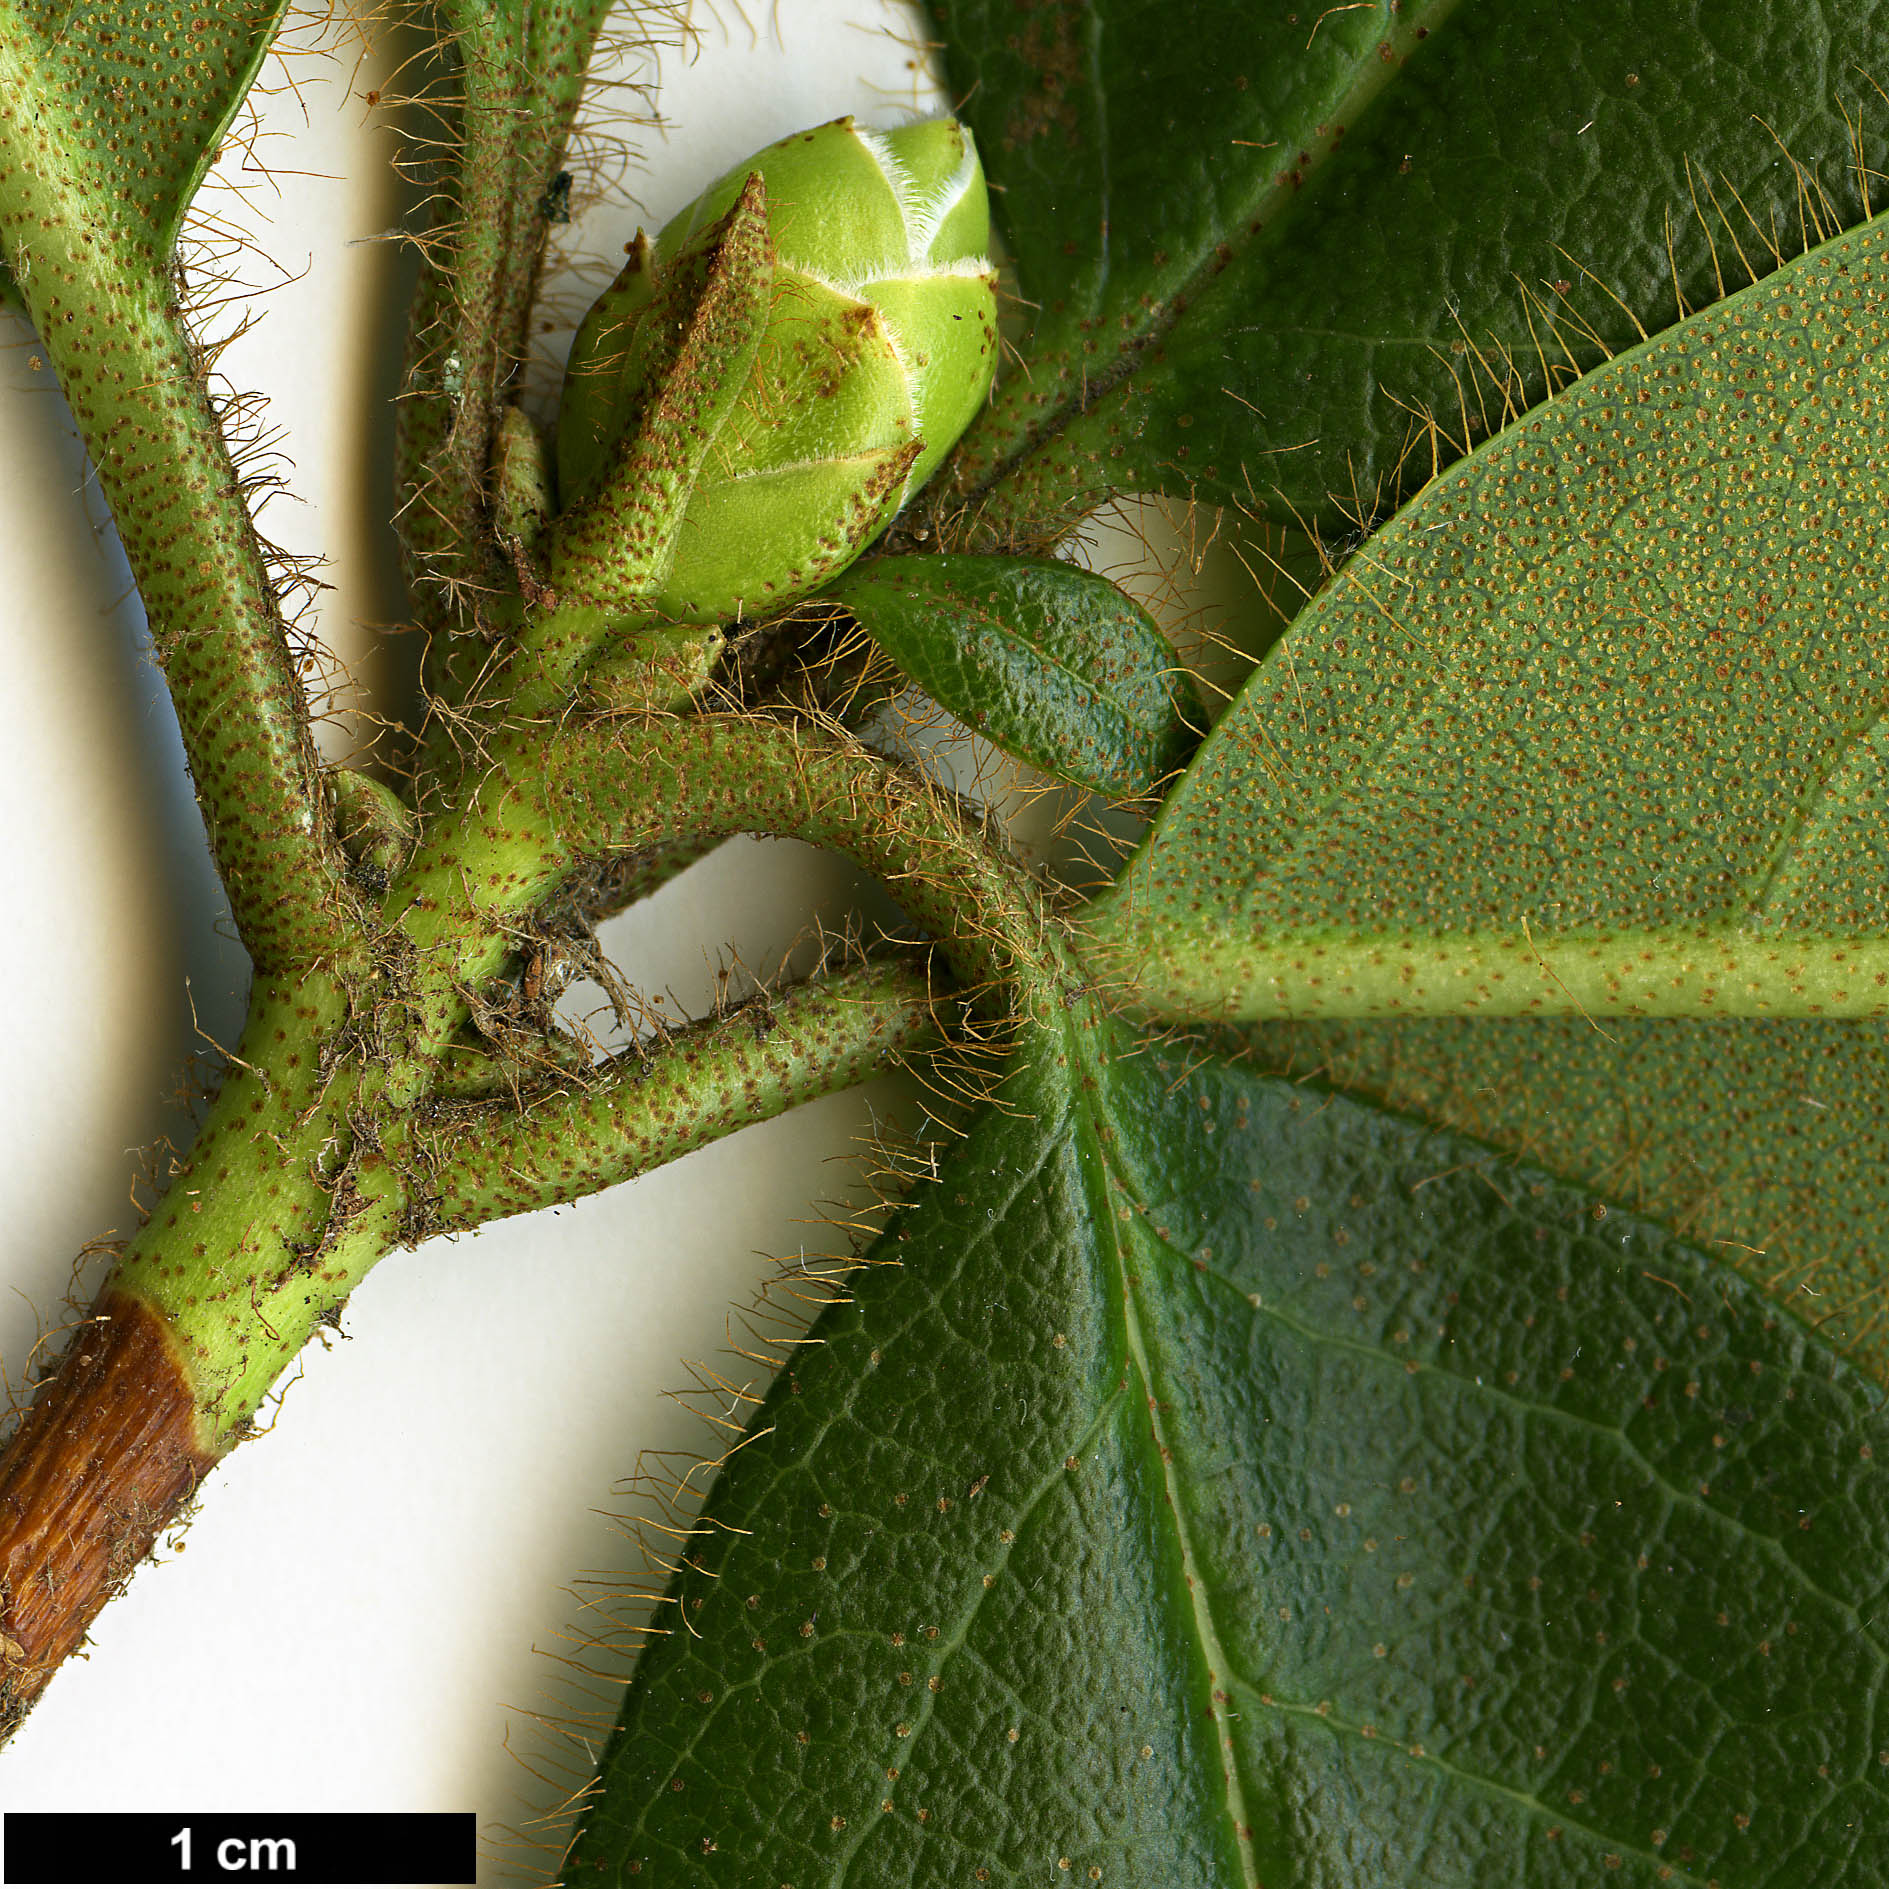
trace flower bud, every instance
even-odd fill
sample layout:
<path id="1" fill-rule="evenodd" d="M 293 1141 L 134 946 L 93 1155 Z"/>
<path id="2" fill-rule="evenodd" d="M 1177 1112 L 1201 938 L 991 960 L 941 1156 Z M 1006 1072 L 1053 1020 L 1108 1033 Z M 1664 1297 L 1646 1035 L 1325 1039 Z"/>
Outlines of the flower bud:
<path id="1" fill-rule="evenodd" d="M 843 119 L 774 144 L 712 186 L 649 241 L 640 235 L 623 271 L 587 317 L 572 350 L 557 438 L 559 488 L 567 511 L 554 535 L 554 587 L 607 608 L 646 610 L 689 623 L 770 611 L 818 588 L 866 548 L 941 460 L 982 403 L 994 370 L 997 341 L 985 187 L 970 135 L 948 118 L 879 134 Z"/>

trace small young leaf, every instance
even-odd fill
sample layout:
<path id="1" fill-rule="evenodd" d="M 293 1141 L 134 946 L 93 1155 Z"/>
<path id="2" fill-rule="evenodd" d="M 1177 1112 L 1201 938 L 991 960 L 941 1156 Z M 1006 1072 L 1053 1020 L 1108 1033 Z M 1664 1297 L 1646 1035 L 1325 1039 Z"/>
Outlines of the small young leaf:
<path id="1" fill-rule="evenodd" d="M 1889 283 L 1889 223 L 1864 224 L 1598 370 L 1434 482 L 1307 608 L 1225 714 L 1130 870 L 1098 909 L 1097 938 L 1146 979 L 1141 995 L 1163 1015 L 1324 1016 L 1459 1014 L 1874 1016 L 1889 1013 L 1889 881 L 1881 812 L 1889 803 L 1881 641 L 1889 600 L 1880 526 L 1889 432 L 1877 313 Z"/>
<path id="2" fill-rule="evenodd" d="M 1889 1868 L 1889 1796 L 1873 1704 L 1889 1655 L 1876 1615 L 1889 1536 L 1889 1486 L 1872 1464 L 1889 1443 L 1879 1390 L 1745 1283 L 1666 1232 L 1473 1144 L 1207 1056 L 1137 1049 L 1077 1007 L 878 1248 L 783 1377 L 724 1475 L 635 1679 L 567 1878 L 936 1885 L 973 1880 L 1338 1889 L 1803 1884 L 1862 1889 Z"/>
<path id="3" fill-rule="evenodd" d="M 1113 798 L 1145 794 L 1185 758 L 1199 716 L 1170 646 L 1150 615 L 1107 580 L 1055 559 L 934 555 L 882 558 L 857 567 L 827 593 L 854 614 L 882 649 L 927 693 L 1006 752 L 1050 774 Z"/>
<path id="4" fill-rule="evenodd" d="M 1293 8 L 1223 0 L 1177 9 L 1165 0 L 1078 0 L 1020 8 L 1014 0 L 933 0 L 952 81 L 997 189 L 993 202 L 1033 317 L 1025 360 L 956 461 L 968 487 L 1018 474 L 1020 509 L 1054 510 L 1067 484 L 1199 492 L 1209 503 L 1263 505 L 1282 523 L 1295 512 L 1341 532 L 1430 470 L 1432 445 L 1411 409 L 1428 409 L 1459 439 L 1542 397 L 1550 376 L 1636 338 L 1630 309 L 1649 325 L 1675 317 L 1675 288 L 1698 308 L 1789 247 L 1863 214 L 1847 113 L 1873 123 L 1871 81 L 1889 73 L 1889 6 L 1681 5 L 1635 0 L 1506 0 L 1497 8 L 1415 0 Z M 1819 170 L 1810 184 L 1779 151 Z"/>

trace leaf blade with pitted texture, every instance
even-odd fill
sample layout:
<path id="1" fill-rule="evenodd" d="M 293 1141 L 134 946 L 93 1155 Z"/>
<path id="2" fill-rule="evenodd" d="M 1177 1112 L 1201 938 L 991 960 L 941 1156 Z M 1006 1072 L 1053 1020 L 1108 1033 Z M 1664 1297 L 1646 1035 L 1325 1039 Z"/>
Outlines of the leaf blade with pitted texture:
<path id="1" fill-rule="evenodd" d="M 1161 1053 L 1114 1033 L 1078 1008 L 1014 1073 L 1003 1099 L 893 1229 L 793 1363 L 724 1474 L 665 1615 L 689 1623 L 648 1647 L 570 1865 L 583 1879 L 848 1884 L 1055 1880 L 1341 1889 L 1388 1883 L 1482 1884 L 1870 1882 L 1889 1864 L 1889 1813 L 1870 1698 L 1886 1659 L 1878 1610 L 1889 1503 L 1873 1460 L 1886 1440 L 1879 1391 L 1749 1286 L 1667 1233 L 1464 1140 L 1201 1053 Z"/>
<path id="2" fill-rule="evenodd" d="M 933 0 L 954 91 L 979 138 L 1024 301 L 1023 360 L 955 462 L 962 488 L 994 497 L 1001 524 L 1064 517 L 1069 497 L 1120 486 L 1183 492 L 1344 533 L 1430 471 L 1432 448 L 1452 454 L 1567 373 L 1636 338 L 1630 308 L 1649 326 L 1676 319 L 1675 286 L 1695 309 L 1863 211 L 1849 121 L 1869 123 L 1889 60 L 1889 9 L 1876 5 L 1773 8 L 1608 0 L 1573 11 L 1552 0 L 1515 0 L 1496 9 L 1425 0 L 1287 9 L 1227 0 L 1177 13 L 1159 0 Z M 1779 148 L 1818 171 L 1807 188 Z M 1413 422 L 1412 408 L 1436 414 L 1441 434 Z"/>
<path id="3" fill-rule="evenodd" d="M 240 0 L 185 6 L 170 0 L 135 0 L 128 6 L 97 0 L 15 0 L 11 30 L 33 49 L 48 95 L 45 105 L 83 127 L 76 143 L 91 161 L 127 229 L 135 232 L 156 264 L 168 265 L 188 203 L 215 159 L 221 139 L 258 71 L 286 7 L 286 0 Z M 162 88 L 163 110 L 153 110 L 153 88 Z"/>
<path id="4" fill-rule="evenodd" d="M 1147 794 L 1186 757 L 1190 719 L 1199 720 L 1173 650 L 1147 612 L 1105 579 L 1058 560 L 951 555 L 878 558 L 856 566 L 827 593 L 855 615 L 874 640 L 920 688 L 1007 753 L 1059 778 L 1115 798 Z"/>

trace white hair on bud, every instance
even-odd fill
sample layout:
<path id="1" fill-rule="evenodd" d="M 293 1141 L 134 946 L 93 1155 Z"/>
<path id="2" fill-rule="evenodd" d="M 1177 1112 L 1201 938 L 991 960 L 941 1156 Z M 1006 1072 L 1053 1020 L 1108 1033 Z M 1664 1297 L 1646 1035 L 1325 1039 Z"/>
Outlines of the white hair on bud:
<path id="1" fill-rule="evenodd" d="M 955 172 L 931 198 L 922 201 L 916 196 L 912 178 L 884 134 L 853 125 L 853 134 L 876 162 L 898 206 L 906 230 L 908 261 L 914 268 L 927 267 L 928 252 L 945 218 L 963 199 L 980 174 L 976 150 L 967 137 L 964 155 Z"/>
<path id="2" fill-rule="evenodd" d="M 976 278 L 994 275 L 994 268 L 987 256 L 961 258 L 949 263 L 929 263 L 922 272 L 927 279 L 956 278 Z"/>
<path id="3" fill-rule="evenodd" d="M 979 164 L 975 148 L 967 137 L 962 162 L 944 185 L 928 202 L 915 205 L 900 204 L 906 215 L 910 260 L 915 265 L 924 262 L 943 222 L 961 202 L 979 177 Z M 961 273 L 953 264 L 939 273 Z M 978 273 L 988 266 L 980 261 L 977 266 Z"/>
<path id="4" fill-rule="evenodd" d="M 944 264 L 925 261 L 921 255 L 907 271 L 879 269 L 848 277 L 829 276 L 802 264 L 792 265 L 792 273 L 798 277 L 850 300 L 859 301 L 867 288 L 876 283 L 900 280 L 930 280 L 942 278 L 974 278 L 993 274 L 993 266 L 986 257 L 963 258 Z"/>
<path id="5" fill-rule="evenodd" d="M 851 127 L 852 133 L 872 158 L 884 177 L 907 229 L 909 242 L 913 210 L 911 177 L 892 148 L 885 134 L 869 130 L 854 123 Z"/>

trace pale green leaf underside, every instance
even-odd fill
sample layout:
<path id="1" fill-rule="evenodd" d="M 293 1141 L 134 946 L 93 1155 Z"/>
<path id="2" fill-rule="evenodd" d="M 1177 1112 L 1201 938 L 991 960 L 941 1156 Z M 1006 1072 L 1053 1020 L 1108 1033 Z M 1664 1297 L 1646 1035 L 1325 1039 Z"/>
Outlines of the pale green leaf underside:
<path id="1" fill-rule="evenodd" d="M 850 1889 L 1099 1880 L 1115 1889 L 1573 1889 L 1603 1882 L 1641 1889 L 1865 1889 L 1889 1868 L 1889 1815 L 1877 1698 L 1889 1651 L 1879 1619 L 1889 1538 L 1877 1389 L 1741 1281 L 1668 1233 L 1465 1141 L 1217 1059 L 1132 1045 L 1077 1007 L 886 1240 L 783 1377 L 725 1472 L 675 1590 L 639 1671 L 566 1881 Z"/>
<path id="2" fill-rule="evenodd" d="M 1482 1014 L 1873 1016 L 1889 1011 L 1889 804 L 1883 728 L 1889 595 L 1881 543 L 1889 458 L 1889 373 L 1882 362 L 1889 230 L 1866 224 L 1601 368 L 1445 474 L 1357 554 L 1249 680 L 1095 922 L 1102 948 L 1133 965 L 1158 1012 L 1248 1017 Z"/>

